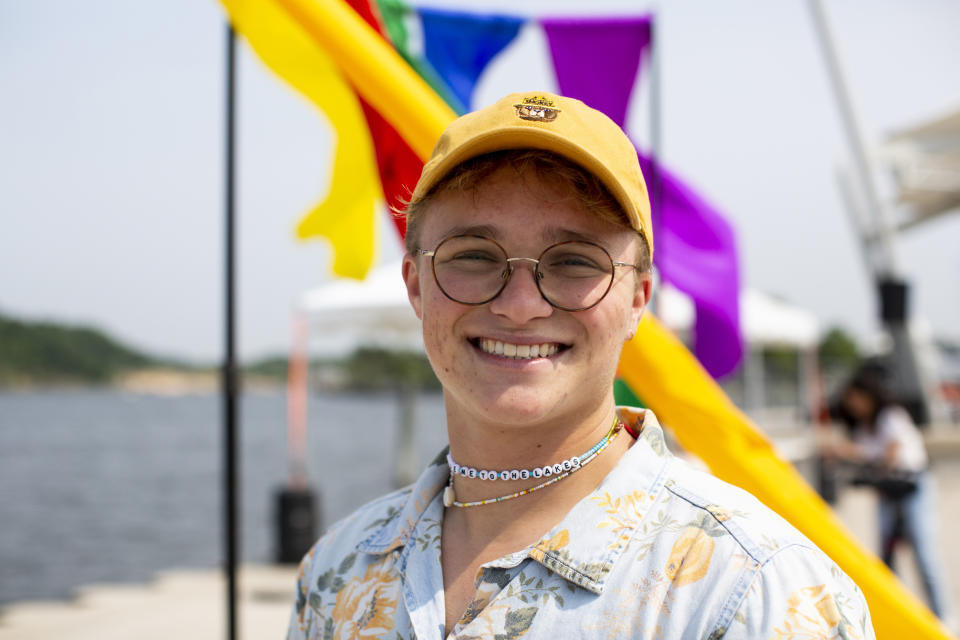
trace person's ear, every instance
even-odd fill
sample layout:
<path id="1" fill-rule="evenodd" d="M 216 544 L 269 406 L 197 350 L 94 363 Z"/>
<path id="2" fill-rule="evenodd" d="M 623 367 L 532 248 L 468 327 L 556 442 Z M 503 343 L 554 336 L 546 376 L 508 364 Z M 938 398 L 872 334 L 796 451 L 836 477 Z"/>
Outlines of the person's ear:
<path id="1" fill-rule="evenodd" d="M 625 341 L 628 341 L 634 337 L 637 328 L 652 292 L 652 275 L 650 271 L 643 273 L 637 273 L 636 277 L 638 278 L 634 292 L 631 307 L 631 320 Z"/>
<path id="2" fill-rule="evenodd" d="M 419 275 L 419 268 L 416 260 L 409 252 L 403 257 L 402 268 L 402 276 L 407 289 L 408 298 L 413 309 L 417 317 L 422 320 L 422 296 Z"/>

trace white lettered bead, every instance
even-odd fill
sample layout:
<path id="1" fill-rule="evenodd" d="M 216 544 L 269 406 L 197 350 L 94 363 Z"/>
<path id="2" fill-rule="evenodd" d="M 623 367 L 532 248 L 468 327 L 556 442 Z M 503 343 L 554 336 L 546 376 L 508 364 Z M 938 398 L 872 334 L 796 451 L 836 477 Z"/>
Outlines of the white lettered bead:
<path id="1" fill-rule="evenodd" d="M 525 480 L 530 478 L 531 472 L 525 469 L 520 471 L 520 479 L 524 479 Z M 534 474 L 535 472 L 537 470 L 534 470 Z"/>
<path id="2" fill-rule="evenodd" d="M 544 473 L 542 468 L 535 468 L 532 470 L 532 474 L 534 478 L 539 478 L 543 477 Z"/>

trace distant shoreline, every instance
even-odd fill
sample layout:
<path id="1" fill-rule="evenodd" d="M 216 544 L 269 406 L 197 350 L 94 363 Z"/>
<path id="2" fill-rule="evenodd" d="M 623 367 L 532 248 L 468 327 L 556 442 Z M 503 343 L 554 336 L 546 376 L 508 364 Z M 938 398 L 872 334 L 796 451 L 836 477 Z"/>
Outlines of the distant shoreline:
<path id="1" fill-rule="evenodd" d="M 34 391 L 45 390 L 100 389 L 163 396 L 172 396 L 215 393 L 220 389 L 220 373 L 216 370 L 183 370 L 166 367 L 147 367 L 140 369 L 132 369 L 116 375 L 112 380 L 104 382 L 69 379 L 58 380 L 54 378 L 43 380 L 28 379 L 18 380 L 8 380 L 0 385 L 0 392 Z M 254 374 L 244 374 L 241 370 L 240 376 L 244 390 L 269 391 L 279 391 L 285 388 L 285 380 Z"/>
<path id="2" fill-rule="evenodd" d="M 0 390 L 69 389 L 106 389 L 170 396 L 216 392 L 220 387 L 220 367 L 209 363 L 198 364 L 150 354 L 121 343 L 96 328 L 64 325 L 56 322 L 24 320 L 6 316 L 0 311 Z M 310 388 L 334 391 L 440 390 L 440 386 L 423 353 L 359 346 L 350 356 L 337 360 L 311 359 L 308 363 L 311 373 Z M 285 389 L 289 367 L 288 355 L 274 355 L 251 362 L 237 363 L 238 374 L 245 391 L 275 391 Z"/>

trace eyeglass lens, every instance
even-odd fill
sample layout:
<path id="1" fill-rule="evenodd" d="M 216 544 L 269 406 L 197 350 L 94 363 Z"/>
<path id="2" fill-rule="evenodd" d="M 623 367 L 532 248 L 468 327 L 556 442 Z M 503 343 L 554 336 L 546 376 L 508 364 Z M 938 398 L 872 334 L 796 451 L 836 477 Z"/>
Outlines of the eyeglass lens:
<path id="1" fill-rule="evenodd" d="M 574 241 L 553 245 L 542 254 L 536 267 L 536 278 L 541 294 L 554 306 L 568 310 L 581 310 L 595 305 L 605 296 L 611 285 L 613 276 L 613 265 L 609 254 L 600 246 L 587 242 Z M 520 263 L 511 263 L 502 248 L 490 239 L 473 236 L 454 236 L 443 241 L 434 252 L 433 269 L 440 288 L 452 299 L 467 304 L 480 304 L 494 299 L 504 287 L 511 269 L 520 267 Z"/>

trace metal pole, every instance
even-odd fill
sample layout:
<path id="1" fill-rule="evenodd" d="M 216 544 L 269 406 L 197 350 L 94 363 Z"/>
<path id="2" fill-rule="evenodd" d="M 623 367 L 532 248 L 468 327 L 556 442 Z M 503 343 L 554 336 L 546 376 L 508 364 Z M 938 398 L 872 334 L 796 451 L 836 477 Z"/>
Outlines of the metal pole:
<path id="1" fill-rule="evenodd" d="M 661 222 L 662 183 L 659 166 L 662 150 L 661 56 L 662 51 L 659 41 L 658 15 L 656 9 L 651 12 L 650 31 L 650 104 L 649 127 L 652 176 L 650 176 L 650 190 L 653 230 L 658 232 L 661 228 Z M 657 295 L 651 305 L 651 311 L 663 318 L 663 298 Z M 658 250 L 659 255 L 658 260 L 663 260 L 663 249 L 661 244 Z M 659 289 L 663 289 L 664 284 L 661 279 Z"/>
<path id="2" fill-rule="evenodd" d="M 235 195 L 235 35 L 232 27 L 228 22 L 226 37 L 225 138 L 225 356 L 222 374 L 222 390 L 224 433 L 223 456 L 224 533 L 225 550 L 224 567 L 226 573 L 227 601 L 227 639 L 233 640 L 237 638 L 237 612 L 238 502 L 237 374 L 235 356 L 236 335 L 235 308 L 235 231 L 234 215 Z"/>
<path id="3" fill-rule="evenodd" d="M 659 174 L 658 165 L 662 151 L 661 68 L 661 49 L 659 41 L 659 27 L 657 21 L 657 12 L 651 12 L 650 32 L 650 143 L 651 153 L 654 159 L 655 175 Z M 659 213 L 659 184 L 655 181 L 652 197 L 658 208 L 654 209 Z"/>
<path id="4" fill-rule="evenodd" d="M 872 236 L 866 217 L 855 194 L 849 175 L 846 170 L 836 169 L 836 181 L 840 191 L 854 232 L 860 242 L 861 250 L 868 276 L 875 277 L 876 273 L 881 273 L 882 269 L 878 264 L 873 250 L 874 244 L 869 240 Z"/>
<path id="5" fill-rule="evenodd" d="M 833 87 L 854 161 L 857 179 L 860 184 L 860 189 L 867 201 L 868 214 L 874 216 L 874 239 L 880 243 L 881 267 L 882 275 L 894 276 L 898 269 L 897 259 L 891 235 L 893 227 L 892 221 L 886 208 L 882 206 L 872 175 L 862 135 L 847 88 L 822 6 L 821 0 L 809 0 L 810 10 L 826 63 L 830 80 Z"/>
<path id="6" fill-rule="evenodd" d="M 894 227 L 890 211 L 883 204 L 878 196 L 859 127 L 846 86 L 820 0 L 809 0 L 813 20 L 821 45 L 852 153 L 858 181 L 874 223 L 871 236 L 862 236 L 865 247 L 876 248 L 872 261 L 880 302 L 881 318 L 892 340 L 892 351 L 889 357 L 891 366 L 889 384 L 901 403 L 908 408 L 916 421 L 922 424 L 928 421 L 928 402 L 916 356 L 907 325 L 908 314 L 906 300 L 907 284 L 899 278 L 899 268 L 893 240 Z M 899 292 L 901 302 L 895 301 Z"/>

